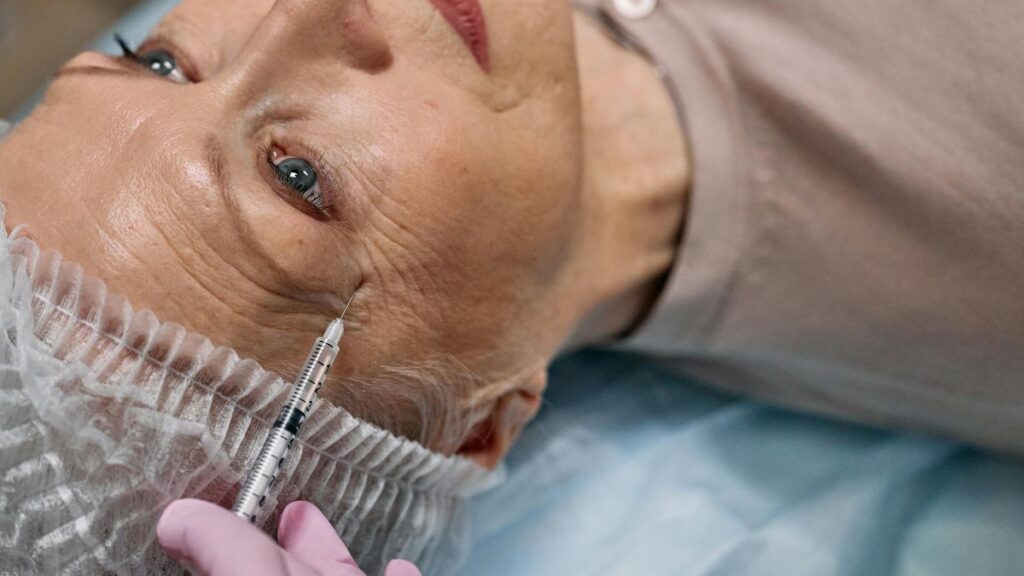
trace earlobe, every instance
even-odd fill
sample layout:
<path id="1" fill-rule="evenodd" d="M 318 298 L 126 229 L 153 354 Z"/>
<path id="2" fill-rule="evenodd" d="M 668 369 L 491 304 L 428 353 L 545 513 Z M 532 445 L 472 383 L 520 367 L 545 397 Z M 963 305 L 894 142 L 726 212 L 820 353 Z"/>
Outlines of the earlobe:
<path id="1" fill-rule="evenodd" d="M 474 426 L 458 451 L 459 455 L 471 459 L 481 466 L 491 469 L 495 468 L 504 458 L 528 422 L 533 419 L 540 407 L 543 392 L 547 382 L 546 368 L 535 373 L 521 385 L 511 390 L 495 400 L 486 416 Z"/>

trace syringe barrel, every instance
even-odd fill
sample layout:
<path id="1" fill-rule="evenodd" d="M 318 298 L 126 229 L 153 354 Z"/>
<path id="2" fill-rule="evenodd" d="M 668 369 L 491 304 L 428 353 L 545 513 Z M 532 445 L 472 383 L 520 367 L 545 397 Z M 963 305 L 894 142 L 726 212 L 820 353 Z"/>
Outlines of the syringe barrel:
<path id="1" fill-rule="evenodd" d="M 338 353 L 337 345 L 322 338 L 318 338 L 294 384 L 293 389 L 272 428 L 234 503 L 233 510 L 240 517 L 254 521 L 279 472 L 293 441 L 307 415 L 312 408 L 329 370 Z"/>
<path id="2" fill-rule="evenodd" d="M 280 470 L 281 466 L 294 438 L 295 434 L 281 428 L 273 428 L 270 433 L 261 450 L 234 504 L 233 511 L 239 516 L 250 521 L 254 520 Z"/>
<path id="3" fill-rule="evenodd" d="M 338 353 L 338 347 L 328 342 L 322 338 L 318 338 L 309 354 L 301 372 L 297 378 L 291 394 L 285 408 L 293 407 L 299 410 L 304 414 L 308 414 L 312 407 L 329 370 Z M 282 416 L 286 415 L 282 410 Z"/>

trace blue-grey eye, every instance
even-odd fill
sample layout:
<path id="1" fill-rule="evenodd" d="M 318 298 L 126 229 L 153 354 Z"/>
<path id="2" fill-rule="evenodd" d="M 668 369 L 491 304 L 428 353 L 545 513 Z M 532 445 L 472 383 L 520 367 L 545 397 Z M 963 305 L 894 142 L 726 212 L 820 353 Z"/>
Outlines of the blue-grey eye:
<path id="1" fill-rule="evenodd" d="M 165 50 L 152 50 L 140 53 L 136 56 L 136 60 L 156 75 L 162 76 L 179 83 L 186 83 L 189 81 L 181 70 L 174 56 Z"/>
<path id="2" fill-rule="evenodd" d="M 122 51 L 123 56 L 147 68 L 155 74 L 167 78 L 172 81 L 183 84 L 189 83 L 189 80 L 181 69 L 175 57 L 169 52 L 165 50 L 150 50 L 140 53 L 135 52 L 120 34 L 114 34 L 114 39 Z"/>
<path id="3" fill-rule="evenodd" d="M 305 160 L 293 157 L 284 159 L 273 164 L 277 178 L 284 184 L 290 188 L 300 197 L 319 210 L 324 211 L 323 196 L 320 189 L 318 176 L 315 169 Z"/>

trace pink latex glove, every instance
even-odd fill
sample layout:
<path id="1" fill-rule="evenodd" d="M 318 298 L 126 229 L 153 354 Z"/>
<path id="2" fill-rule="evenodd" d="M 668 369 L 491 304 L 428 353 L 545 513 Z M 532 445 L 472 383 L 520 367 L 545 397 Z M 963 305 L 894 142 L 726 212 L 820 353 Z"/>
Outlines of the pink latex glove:
<path id="1" fill-rule="evenodd" d="M 208 576 L 232 576 L 243 574 L 250 576 L 365 576 L 328 521 L 315 506 L 307 502 L 292 502 L 282 513 L 278 528 L 278 543 L 252 524 L 236 516 L 230 511 L 205 501 L 186 499 L 173 502 L 164 512 L 157 526 L 157 535 L 160 544 L 171 556 Z M 407 561 L 395 560 L 386 567 L 385 576 L 421 576 L 418 569 Z"/>

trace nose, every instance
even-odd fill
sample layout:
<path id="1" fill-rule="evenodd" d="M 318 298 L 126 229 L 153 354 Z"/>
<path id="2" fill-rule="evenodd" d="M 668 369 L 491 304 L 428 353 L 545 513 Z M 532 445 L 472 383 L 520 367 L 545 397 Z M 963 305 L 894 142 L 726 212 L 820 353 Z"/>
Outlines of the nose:
<path id="1" fill-rule="evenodd" d="M 371 73 L 390 67 L 393 58 L 390 44 L 380 23 L 375 19 L 367 0 L 278 0 L 250 38 L 238 57 L 224 72 L 224 80 L 243 94 L 259 94 L 269 86 L 289 85 L 300 90 L 312 82 L 338 79 L 317 77 L 325 71 L 353 70 Z M 297 82 L 288 85 L 281 82 Z"/>

